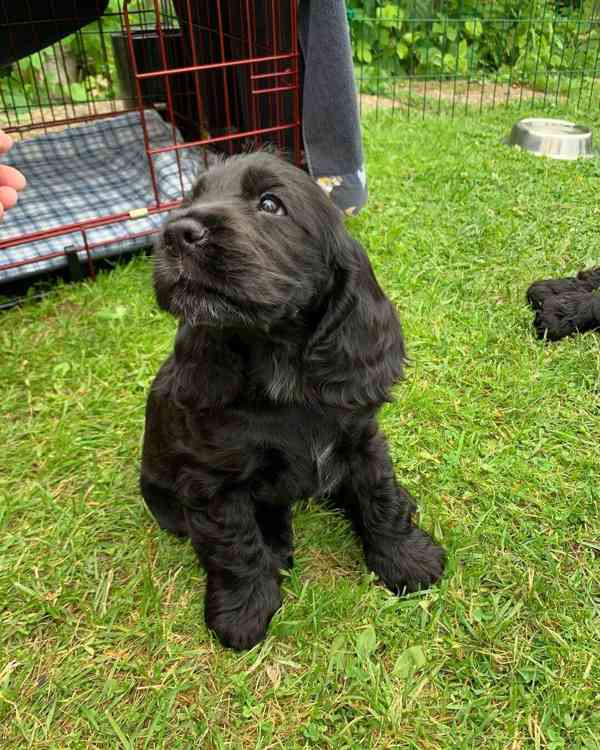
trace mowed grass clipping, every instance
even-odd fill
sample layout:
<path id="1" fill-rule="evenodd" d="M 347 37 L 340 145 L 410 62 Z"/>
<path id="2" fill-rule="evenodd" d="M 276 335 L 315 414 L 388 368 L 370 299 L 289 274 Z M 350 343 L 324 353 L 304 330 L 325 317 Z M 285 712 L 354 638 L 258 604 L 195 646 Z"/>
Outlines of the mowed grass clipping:
<path id="1" fill-rule="evenodd" d="M 435 589 L 399 600 L 371 579 L 349 526 L 341 516 L 305 500 L 295 511 L 296 566 L 284 583 L 284 606 L 274 618 L 266 641 L 244 655 L 222 649 L 203 623 L 203 576 L 189 544 L 160 531 L 141 502 L 137 482 L 145 399 L 152 376 L 171 348 L 176 323 L 154 306 L 150 258 L 140 258 L 93 282 L 61 287 L 46 300 L 0 315 L 0 746 L 3 750 L 189 748 L 365 748 L 590 749 L 599 747 L 598 570 L 600 336 L 591 333 L 546 346 L 534 338 L 523 294 L 533 279 L 569 274 L 600 261 L 600 161 L 565 163 L 542 160 L 499 144 L 517 115 L 516 110 L 466 119 L 393 122 L 385 116 L 364 121 L 371 195 L 368 209 L 348 226 L 368 251 L 380 281 L 400 310 L 412 364 L 395 400 L 381 415 L 399 478 L 419 500 L 422 524 L 444 544 L 449 554 L 446 576 Z"/>

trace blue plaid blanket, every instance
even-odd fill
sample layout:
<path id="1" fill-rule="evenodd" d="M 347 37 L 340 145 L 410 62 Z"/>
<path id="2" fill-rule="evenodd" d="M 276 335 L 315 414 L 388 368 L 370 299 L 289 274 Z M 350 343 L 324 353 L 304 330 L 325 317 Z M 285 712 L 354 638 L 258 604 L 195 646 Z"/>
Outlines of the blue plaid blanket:
<path id="1" fill-rule="evenodd" d="M 5 220 L 0 226 L 0 240 L 87 220 L 151 207 L 155 202 L 139 113 L 133 112 L 72 127 L 64 131 L 17 142 L 2 161 L 21 170 L 27 178 L 27 188 L 20 196 L 17 206 L 6 213 Z M 65 255 L 50 259 L 43 257 L 71 245 L 82 249 L 78 256 L 82 261 L 86 258 L 81 231 L 0 250 L 0 270 L 4 264 L 27 259 L 39 259 L 32 263 L 0 272 L 0 283 L 66 266 Z M 89 244 L 110 242 L 92 251 L 92 257 L 97 258 L 137 249 L 149 245 L 148 237 L 134 238 L 137 233 L 157 230 L 165 218 L 165 212 L 86 230 Z M 153 161 L 161 203 L 182 198 L 178 159 L 183 177 L 183 188 L 187 191 L 202 167 L 202 153 L 194 148 L 154 155 Z M 173 129 L 153 109 L 145 113 L 151 147 L 158 148 L 173 144 Z M 178 132 L 177 142 L 183 142 Z"/>

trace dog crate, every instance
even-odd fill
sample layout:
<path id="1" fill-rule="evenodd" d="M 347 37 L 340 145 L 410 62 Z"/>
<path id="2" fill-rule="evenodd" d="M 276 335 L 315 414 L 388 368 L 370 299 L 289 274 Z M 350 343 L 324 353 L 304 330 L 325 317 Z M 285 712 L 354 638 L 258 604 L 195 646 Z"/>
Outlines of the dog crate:
<path id="1" fill-rule="evenodd" d="M 197 174 L 208 167 L 217 152 L 232 154 L 270 141 L 298 165 L 301 159 L 300 70 L 296 23 L 296 0 L 40 0 L 34 4 L 0 0 L 0 125 L 17 143 L 1 161 L 24 171 L 29 184 L 15 207 L 7 212 L 0 228 L 0 295 L 9 283 L 60 270 L 78 278 L 86 269 L 93 277 L 96 260 L 148 246 L 168 211 L 180 205 Z"/>

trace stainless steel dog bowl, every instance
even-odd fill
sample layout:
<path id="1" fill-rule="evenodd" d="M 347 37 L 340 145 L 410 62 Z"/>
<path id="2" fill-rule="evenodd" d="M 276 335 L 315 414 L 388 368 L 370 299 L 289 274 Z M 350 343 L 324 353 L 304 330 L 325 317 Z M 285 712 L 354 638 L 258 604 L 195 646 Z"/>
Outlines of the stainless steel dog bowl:
<path id="1" fill-rule="evenodd" d="M 516 146 L 540 156 L 563 160 L 574 160 L 580 158 L 589 158 L 593 156 L 592 145 L 592 132 L 589 128 L 564 120 L 544 118 L 525 118 L 515 124 L 505 142 L 509 145 Z"/>

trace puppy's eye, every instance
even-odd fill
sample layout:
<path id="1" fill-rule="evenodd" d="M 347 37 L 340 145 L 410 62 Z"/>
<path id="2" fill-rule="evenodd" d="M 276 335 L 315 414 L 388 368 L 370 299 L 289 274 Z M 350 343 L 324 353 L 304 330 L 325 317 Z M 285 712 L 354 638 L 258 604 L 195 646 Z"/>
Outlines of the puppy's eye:
<path id="1" fill-rule="evenodd" d="M 281 201 L 274 195 L 269 193 L 266 193 L 261 196 L 259 204 L 259 210 L 271 214 L 281 216 L 286 215 L 286 211 Z"/>

